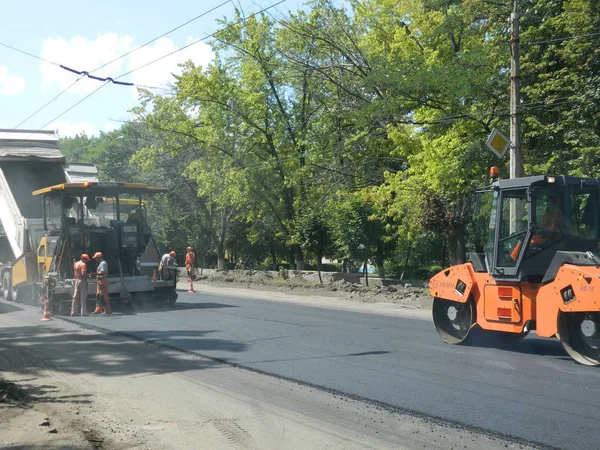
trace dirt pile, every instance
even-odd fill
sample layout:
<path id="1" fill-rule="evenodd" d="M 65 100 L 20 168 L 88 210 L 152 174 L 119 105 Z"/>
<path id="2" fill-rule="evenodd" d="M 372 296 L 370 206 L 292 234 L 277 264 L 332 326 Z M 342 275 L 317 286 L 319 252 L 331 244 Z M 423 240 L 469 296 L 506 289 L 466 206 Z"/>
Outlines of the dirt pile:
<path id="1" fill-rule="evenodd" d="M 58 391 L 34 386 L 28 382 L 16 384 L 0 377 L 0 448 L 46 450 L 63 448 L 68 449 L 93 449 L 106 447 L 95 447 L 82 433 L 74 424 L 75 413 L 72 408 L 64 401 L 64 397 Z"/>
<path id="2" fill-rule="evenodd" d="M 366 303 L 376 303 L 383 302 L 400 304 L 412 308 L 429 308 L 432 301 L 423 281 L 418 281 L 401 285 L 379 286 L 375 285 L 365 286 L 360 283 L 343 280 L 330 281 L 322 284 L 318 281 L 311 280 L 301 272 L 289 272 L 274 276 L 272 272 L 258 271 L 249 271 L 237 272 L 230 271 L 195 277 L 199 283 L 222 287 L 243 287 L 247 289 L 288 292 L 293 289 L 295 295 L 317 295 L 349 299 Z"/>

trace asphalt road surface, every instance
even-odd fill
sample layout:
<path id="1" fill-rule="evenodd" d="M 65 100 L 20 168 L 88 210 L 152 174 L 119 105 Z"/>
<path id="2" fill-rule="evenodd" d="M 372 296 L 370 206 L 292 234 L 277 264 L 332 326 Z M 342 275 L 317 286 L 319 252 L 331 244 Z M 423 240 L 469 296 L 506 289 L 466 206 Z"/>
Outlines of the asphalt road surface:
<path id="1" fill-rule="evenodd" d="M 600 449 L 600 369 L 577 365 L 566 354 L 557 340 L 528 337 L 510 349 L 504 348 L 496 342 L 484 341 L 468 346 L 452 346 L 443 344 L 429 321 L 343 311 L 269 301 L 258 298 L 243 298 L 224 295 L 190 294 L 181 291 L 175 310 L 146 312 L 136 314 L 79 318 L 75 320 L 266 372 L 385 404 L 422 415 L 451 421 L 555 448 L 574 449 Z"/>

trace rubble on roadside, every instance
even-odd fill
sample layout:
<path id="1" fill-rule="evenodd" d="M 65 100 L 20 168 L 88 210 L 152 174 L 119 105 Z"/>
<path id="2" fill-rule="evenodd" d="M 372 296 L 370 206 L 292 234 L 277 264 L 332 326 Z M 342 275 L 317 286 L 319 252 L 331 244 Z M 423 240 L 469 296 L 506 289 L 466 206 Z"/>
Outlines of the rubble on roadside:
<path id="1" fill-rule="evenodd" d="M 431 298 L 428 293 L 427 283 L 421 280 L 415 280 L 405 281 L 400 284 L 392 284 L 384 286 L 379 286 L 372 282 L 369 286 L 343 279 L 334 280 L 331 276 L 323 277 L 324 284 L 314 280 L 315 275 L 311 272 L 299 272 L 287 271 L 283 274 L 269 271 L 222 271 L 197 276 L 195 280 L 203 284 L 216 285 L 242 286 L 249 289 L 276 291 L 287 291 L 294 290 L 294 294 L 301 294 L 322 295 L 350 299 L 367 303 L 374 303 L 383 302 L 400 304 L 412 308 L 429 308 L 431 304 Z M 359 278 L 355 278 L 358 282 Z"/>

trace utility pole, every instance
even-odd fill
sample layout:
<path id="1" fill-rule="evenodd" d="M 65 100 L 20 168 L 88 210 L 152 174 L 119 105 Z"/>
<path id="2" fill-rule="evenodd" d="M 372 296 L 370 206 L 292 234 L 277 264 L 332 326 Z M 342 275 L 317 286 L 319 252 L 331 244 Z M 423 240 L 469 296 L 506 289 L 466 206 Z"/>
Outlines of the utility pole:
<path id="1" fill-rule="evenodd" d="M 511 15 L 511 25 L 510 48 L 511 61 L 510 96 L 510 137 L 511 145 L 510 149 L 509 176 L 512 179 L 523 176 L 523 167 L 520 137 L 521 133 L 519 104 L 520 102 L 520 71 L 519 48 L 519 22 L 520 18 L 519 7 L 519 0 L 513 0 L 513 11 Z M 523 219 L 526 215 L 524 201 L 516 199 L 510 199 L 510 212 L 509 229 L 511 234 L 524 230 Z"/>
<path id="2" fill-rule="evenodd" d="M 520 136 L 521 134 L 521 129 L 519 105 L 520 101 L 520 72 L 519 49 L 519 21 L 520 17 L 519 8 L 519 0 L 513 0 L 513 11 L 511 15 L 511 35 L 510 42 L 511 64 L 511 75 L 510 120 L 510 139 L 511 143 L 510 152 L 510 179 L 523 176 L 523 167 Z"/>

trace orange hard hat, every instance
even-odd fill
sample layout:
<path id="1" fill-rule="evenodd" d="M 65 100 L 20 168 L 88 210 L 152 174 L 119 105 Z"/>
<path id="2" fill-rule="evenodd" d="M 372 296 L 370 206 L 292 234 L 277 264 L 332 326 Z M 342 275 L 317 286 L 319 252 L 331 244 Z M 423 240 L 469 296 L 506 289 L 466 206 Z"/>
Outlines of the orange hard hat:
<path id="1" fill-rule="evenodd" d="M 170 254 L 171 255 L 169 256 L 176 257 L 176 253 L 175 251 L 171 251 Z"/>
<path id="2" fill-rule="evenodd" d="M 86 254 L 82 254 L 81 256 L 81 260 L 87 260 L 89 261 L 90 259 L 88 255 Z"/>
<path id="3" fill-rule="evenodd" d="M 97 258 L 103 258 L 103 254 L 100 252 L 96 252 L 93 257 L 94 259 Z"/>

